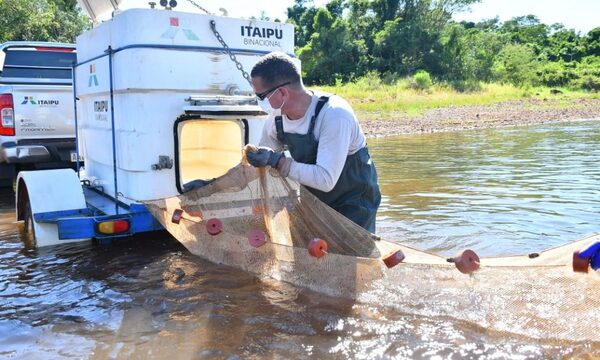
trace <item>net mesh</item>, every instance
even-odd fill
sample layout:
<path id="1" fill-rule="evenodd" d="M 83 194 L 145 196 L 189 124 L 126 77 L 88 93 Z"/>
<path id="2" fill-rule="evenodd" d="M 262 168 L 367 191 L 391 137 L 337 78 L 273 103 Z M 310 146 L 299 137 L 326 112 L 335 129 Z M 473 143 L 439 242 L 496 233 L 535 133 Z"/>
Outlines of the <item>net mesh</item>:
<path id="1" fill-rule="evenodd" d="M 600 239 L 597 235 L 540 253 L 536 257 L 524 256 L 482 258 L 480 269 L 471 275 L 462 274 L 445 258 L 380 239 L 355 224 L 321 202 L 302 186 L 282 177 L 273 169 L 260 169 L 239 165 L 207 185 L 176 197 L 144 202 L 156 219 L 191 252 L 210 261 L 235 267 L 260 275 L 284 281 L 322 293 L 395 308 L 403 312 L 429 316 L 449 317 L 469 322 L 490 330 L 509 332 L 537 338 L 551 338 L 575 341 L 600 341 L 600 277 L 597 272 L 582 274 L 571 271 L 572 253 Z M 388 270 L 381 260 L 399 249 L 406 255 L 404 262 Z M 322 257 L 311 256 L 308 249 L 315 238 L 324 240 L 328 247 Z"/>

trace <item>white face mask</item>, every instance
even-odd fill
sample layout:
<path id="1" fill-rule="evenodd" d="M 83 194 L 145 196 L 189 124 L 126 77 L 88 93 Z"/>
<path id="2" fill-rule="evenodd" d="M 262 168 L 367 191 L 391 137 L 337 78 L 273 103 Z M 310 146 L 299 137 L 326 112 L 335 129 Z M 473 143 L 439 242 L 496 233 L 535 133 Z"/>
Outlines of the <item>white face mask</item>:
<path id="1" fill-rule="evenodd" d="M 262 110 L 268 114 L 271 114 L 274 110 L 270 103 L 268 98 L 263 98 L 265 99 L 261 100 L 257 98 L 258 105 L 262 108 Z"/>
<path id="2" fill-rule="evenodd" d="M 273 108 L 269 100 L 272 95 L 275 94 L 276 90 L 268 96 L 261 100 L 257 98 L 258 105 L 264 110 L 267 114 L 275 116 L 281 116 L 281 108 L 285 105 L 285 100 L 279 108 Z"/>

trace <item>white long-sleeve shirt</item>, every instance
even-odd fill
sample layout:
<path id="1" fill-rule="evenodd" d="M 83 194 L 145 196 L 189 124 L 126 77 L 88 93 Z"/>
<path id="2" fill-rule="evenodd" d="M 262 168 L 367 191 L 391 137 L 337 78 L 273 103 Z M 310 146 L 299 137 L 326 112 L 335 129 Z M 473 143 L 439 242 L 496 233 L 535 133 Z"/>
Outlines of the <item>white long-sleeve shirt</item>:
<path id="1" fill-rule="evenodd" d="M 316 120 L 313 134 L 318 143 L 316 165 L 300 163 L 294 160 L 291 165 L 288 177 L 304 185 L 326 192 L 331 191 L 336 184 L 344 167 L 347 156 L 355 153 L 366 145 L 366 139 L 358 121 L 350 105 L 342 98 L 332 95 L 329 100 L 322 108 Z M 283 116 L 283 128 L 286 133 L 306 134 L 307 132 L 319 98 L 314 94 L 311 103 L 303 117 L 293 121 Z M 283 145 L 277 138 L 274 116 L 272 114 L 267 120 L 264 126 L 260 146 L 266 146 L 278 151 L 283 150 Z"/>

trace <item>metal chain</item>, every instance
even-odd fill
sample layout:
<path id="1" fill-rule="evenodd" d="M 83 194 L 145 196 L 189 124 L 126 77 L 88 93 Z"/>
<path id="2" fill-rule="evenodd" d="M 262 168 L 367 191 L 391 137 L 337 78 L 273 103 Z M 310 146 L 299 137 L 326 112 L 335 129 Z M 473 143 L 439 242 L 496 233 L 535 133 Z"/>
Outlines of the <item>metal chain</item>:
<path id="1" fill-rule="evenodd" d="M 194 6 L 201 10 L 210 15 L 214 15 L 211 13 L 206 9 L 192 0 L 186 0 Z"/>
<path id="2" fill-rule="evenodd" d="M 229 57 L 236 65 L 237 69 L 241 72 L 243 77 L 244 77 L 252 87 L 252 83 L 249 74 L 244 70 L 243 66 L 237 59 L 216 28 L 216 24 L 214 20 L 211 20 L 210 23 L 211 28 L 214 34 L 217 39 L 221 44 L 227 53 Z"/>
<path id="3" fill-rule="evenodd" d="M 252 83 L 249 75 L 244 69 L 242 64 L 238 61 L 236 57 L 233 53 L 216 28 L 216 24 L 214 20 L 211 20 L 210 23 L 211 28 L 215 36 L 227 53 L 230 59 L 236 64 L 236 68 L 241 72 L 245 80 L 252 86 Z M 212 15 L 210 12 L 192 0 L 186 0 L 190 3 L 199 9 L 205 12 L 210 15 Z"/>

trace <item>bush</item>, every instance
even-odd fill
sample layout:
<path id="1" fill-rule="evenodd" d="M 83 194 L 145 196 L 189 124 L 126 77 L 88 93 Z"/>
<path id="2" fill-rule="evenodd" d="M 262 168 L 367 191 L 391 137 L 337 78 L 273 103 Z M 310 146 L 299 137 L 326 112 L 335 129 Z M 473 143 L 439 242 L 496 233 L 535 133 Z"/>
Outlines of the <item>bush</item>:
<path id="1" fill-rule="evenodd" d="M 371 89 L 377 89 L 382 88 L 383 84 L 379 74 L 375 71 L 370 71 L 363 76 L 355 80 L 355 84 L 357 88 L 366 90 Z"/>
<path id="2" fill-rule="evenodd" d="M 427 90 L 433 85 L 432 80 L 430 75 L 427 71 L 423 70 L 418 70 L 413 77 L 413 87 L 419 90 Z"/>
<path id="3" fill-rule="evenodd" d="M 562 62 L 550 62 L 543 64 L 540 68 L 538 72 L 538 77 L 541 83 L 548 86 L 564 86 L 568 84 L 568 83 L 576 77 L 572 69 L 564 64 L 566 63 Z"/>
<path id="4" fill-rule="evenodd" d="M 572 80 L 570 84 L 575 87 L 588 90 L 596 91 L 600 91 L 600 57 L 596 56 L 589 56 L 584 58 L 577 66 L 575 72 L 575 79 Z"/>

